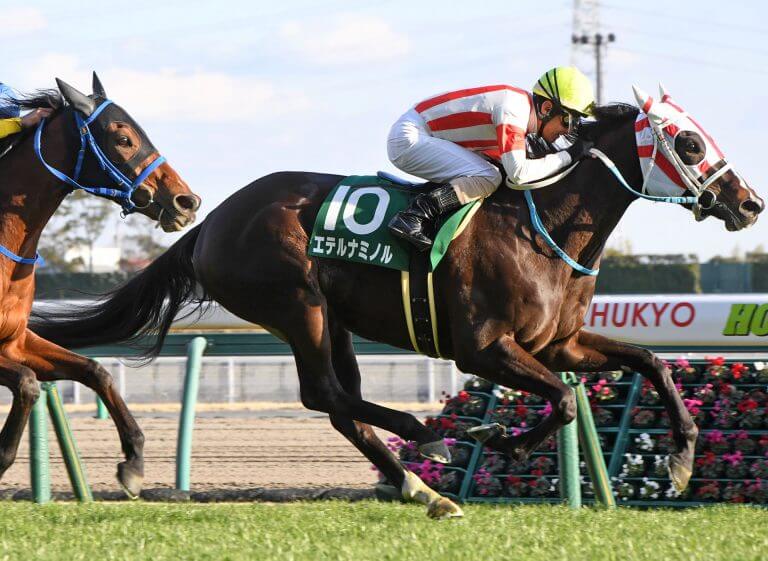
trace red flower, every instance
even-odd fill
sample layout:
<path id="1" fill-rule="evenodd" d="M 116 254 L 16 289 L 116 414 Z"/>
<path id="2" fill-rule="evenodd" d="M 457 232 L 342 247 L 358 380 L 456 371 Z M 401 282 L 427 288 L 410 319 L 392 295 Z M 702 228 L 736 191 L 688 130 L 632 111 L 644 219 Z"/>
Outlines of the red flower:
<path id="1" fill-rule="evenodd" d="M 735 363 L 731 365 L 731 371 L 734 379 L 739 379 L 748 372 L 748 368 L 742 363 Z"/>
<path id="2" fill-rule="evenodd" d="M 466 403 L 471 397 L 471 395 L 466 391 L 463 390 L 459 392 L 457 396 L 457 400 L 461 403 Z"/>
<path id="3" fill-rule="evenodd" d="M 737 404 L 737 409 L 742 413 L 751 410 L 757 409 L 758 405 L 756 401 L 750 398 L 746 398 Z"/>
<path id="4" fill-rule="evenodd" d="M 706 357 L 706 358 L 710 365 L 715 366 L 723 366 L 725 363 L 725 358 L 723 357 Z"/>

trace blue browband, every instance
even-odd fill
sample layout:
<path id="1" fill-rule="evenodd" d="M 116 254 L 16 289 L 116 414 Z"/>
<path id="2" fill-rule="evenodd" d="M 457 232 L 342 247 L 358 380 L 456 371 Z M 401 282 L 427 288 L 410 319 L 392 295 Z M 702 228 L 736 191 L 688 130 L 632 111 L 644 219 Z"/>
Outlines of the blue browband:
<path id="1" fill-rule="evenodd" d="M 77 111 L 73 114 L 80 134 L 81 145 L 78 155 L 73 177 L 70 177 L 48 164 L 43 157 L 41 149 L 41 137 L 46 119 L 41 120 L 35 132 L 34 141 L 34 150 L 41 162 L 54 176 L 74 189 L 79 189 L 98 196 L 115 198 L 119 200 L 125 214 L 132 212 L 136 208 L 131 199 L 133 193 L 157 167 L 167 160 L 161 155 L 143 169 L 135 179 L 131 180 L 124 174 L 110 161 L 96 142 L 89 126 L 107 106 L 111 104 L 112 100 L 106 100 L 86 119 Z M 115 188 L 82 185 L 78 182 L 87 147 L 90 147 L 91 152 L 102 169 L 116 184 Z M 25 264 L 43 264 L 45 262 L 37 252 L 34 258 L 24 258 L 16 254 L 0 244 L 0 254 L 18 263 Z"/>

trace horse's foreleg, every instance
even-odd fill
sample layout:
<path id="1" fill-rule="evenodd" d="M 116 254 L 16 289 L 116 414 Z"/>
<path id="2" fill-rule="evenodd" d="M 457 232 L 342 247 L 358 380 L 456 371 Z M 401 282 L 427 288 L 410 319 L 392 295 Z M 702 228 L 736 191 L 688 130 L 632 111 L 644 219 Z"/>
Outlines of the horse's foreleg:
<path id="1" fill-rule="evenodd" d="M 660 397 L 670 418 L 670 424 L 677 450 L 669 459 L 669 470 L 671 479 L 677 490 L 681 491 L 686 488 L 692 473 L 696 440 L 698 435 L 698 430 L 675 387 L 670 371 L 654 353 L 642 348 L 609 339 L 605 337 L 582 330 L 574 337 L 560 345 L 546 350 L 547 358 L 541 359 L 554 370 L 592 372 L 625 368 L 639 373 L 650 380 Z"/>
<path id="2" fill-rule="evenodd" d="M 569 423 L 575 418 L 576 412 L 575 398 L 571 389 L 550 371 L 517 344 L 511 335 L 504 335 L 482 350 L 457 353 L 457 364 L 462 371 L 478 375 L 503 386 L 526 391 L 542 396 L 552 404 L 552 413 L 531 429 L 518 435 L 504 435 L 498 426 L 483 427 L 469 433 L 487 446 L 508 454 L 518 461 L 526 459 L 540 444 L 564 425 Z"/>
<path id="3" fill-rule="evenodd" d="M 144 436 L 119 393 L 111 375 L 97 362 L 64 349 L 28 331 L 23 350 L 24 361 L 34 370 L 41 381 L 72 380 L 90 388 L 102 399 L 115 423 L 126 460 L 118 465 L 117 478 L 124 491 L 132 498 L 137 498 L 141 490 L 144 472 L 143 459 Z"/>
<path id="4" fill-rule="evenodd" d="M 386 476 L 387 480 L 400 490 L 405 500 L 419 502 L 428 506 L 428 515 L 435 518 L 461 517 L 463 514 L 459 506 L 430 488 L 414 474 L 404 469 L 401 463 L 376 435 L 373 429 L 370 425 L 336 414 L 331 414 L 330 419 L 333 426 L 343 435 Z M 344 390 L 355 397 L 362 398 L 360 382 L 361 378 L 352 343 L 351 334 L 338 323 L 331 321 L 332 361 L 334 371 Z"/>
<path id="5" fill-rule="evenodd" d="M 34 370 L 0 356 L 0 384 L 10 389 L 13 396 L 12 406 L 0 434 L 0 478 L 14 462 L 22 435 L 33 405 L 39 396 L 39 390 Z"/>

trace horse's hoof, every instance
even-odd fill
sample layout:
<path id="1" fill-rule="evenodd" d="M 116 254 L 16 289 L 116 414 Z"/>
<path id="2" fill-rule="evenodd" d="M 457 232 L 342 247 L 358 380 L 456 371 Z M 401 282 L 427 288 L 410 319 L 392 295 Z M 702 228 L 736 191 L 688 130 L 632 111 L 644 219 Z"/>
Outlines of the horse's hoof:
<path id="1" fill-rule="evenodd" d="M 492 438 L 503 436 L 506 432 L 506 428 L 502 425 L 498 423 L 493 423 L 491 424 L 486 424 L 471 428 L 466 431 L 469 436 L 481 443 L 484 443 Z"/>
<path id="2" fill-rule="evenodd" d="M 458 518 L 464 516 L 463 512 L 459 506 L 449 499 L 445 497 L 441 497 L 429 503 L 427 511 L 427 514 L 430 518 L 440 520 L 452 518 Z"/>
<path id="3" fill-rule="evenodd" d="M 452 460 L 450 451 L 443 439 L 418 446 L 419 453 L 424 457 L 435 462 L 443 464 L 449 464 Z"/>
<path id="4" fill-rule="evenodd" d="M 683 492 L 687 487 L 692 474 L 692 467 L 690 463 L 682 459 L 676 454 L 669 455 L 668 469 L 669 475 L 674 487 L 678 493 Z"/>
<path id="5" fill-rule="evenodd" d="M 118 482 L 120 486 L 129 498 L 133 500 L 138 499 L 142 488 L 143 480 L 143 473 L 142 473 L 128 462 L 121 462 L 118 466 L 117 474 L 116 474 Z"/>

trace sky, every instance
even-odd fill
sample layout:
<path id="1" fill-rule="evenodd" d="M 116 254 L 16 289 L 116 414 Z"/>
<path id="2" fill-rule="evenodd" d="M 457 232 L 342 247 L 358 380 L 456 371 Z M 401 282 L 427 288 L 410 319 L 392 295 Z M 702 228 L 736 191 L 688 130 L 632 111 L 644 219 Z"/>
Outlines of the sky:
<path id="1" fill-rule="evenodd" d="M 453 89 L 503 83 L 529 89 L 541 73 L 553 66 L 570 64 L 574 2 L 538 0 L 461 2 L 388 0 L 247 2 L 239 0 L 136 0 L 112 3 L 4 1 L 3 20 L 15 23 L 4 27 L 4 67 L 0 80 L 22 91 L 54 86 L 56 76 L 90 94 L 90 72 L 96 69 L 110 97 L 138 120 L 161 152 L 202 199 L 201 217 L 238 189 L 264 175 L 281 170 L 305 170 L 344 174 L 369 174 L 381 169 L 396 173 L 386 156 L 386 135 L 391 124 L 413 104 L 429 96 Z M 599 3 L 600 29 L 617 35 L 604 60 L 603 101 L 633 102 L 632 83 L 655 95 L 659 82 L 708 130 L 743 177 L 764 197 L 768 196 L 768 170 L 765 166 L 765 105 L 768 86 L 768 46 L 761 40 L 768 32 L 768 4 L 748 0 L 675 2 L 648 0 L 640 4 L 613 0 Z M 768 216 L 746 231 L 731 233 L 715 218 L 697 224 L 689 211 L 673 205 L 636 201 L 608 242 L 611 247 L 631 248 L 634 253 L 695 253 L 702 259 L 754 250 L 768 239 Z M 591 58 L 576 59 L 591 74 Z M 179 234 L 164 234 L 163 242 L 171 244 Z M 151 228 L 136 215 L 134 226 Z"/>

